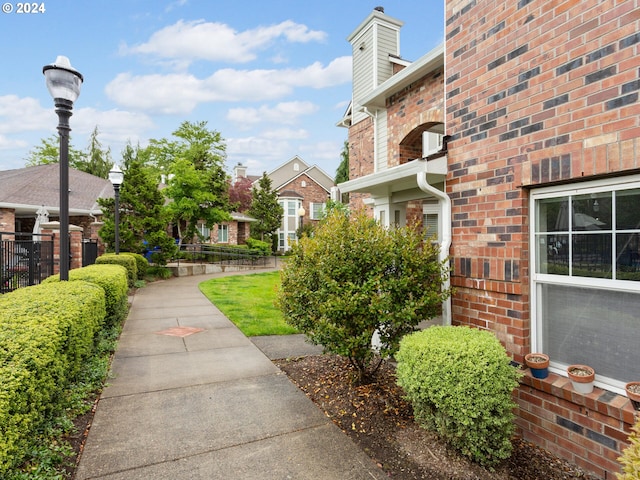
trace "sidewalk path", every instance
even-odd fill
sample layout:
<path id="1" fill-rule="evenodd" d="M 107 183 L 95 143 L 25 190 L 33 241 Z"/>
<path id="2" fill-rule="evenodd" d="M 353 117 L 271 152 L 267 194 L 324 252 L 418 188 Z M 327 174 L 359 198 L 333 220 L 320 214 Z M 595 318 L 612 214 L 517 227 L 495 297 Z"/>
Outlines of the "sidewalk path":
<path id="1" fill-rule="evenodd" d="M 258 479 L 351 480 L 387 478 L 382 471 L 342 432 L 248 339 L 198 290 L 198 283 L 218 275 L 175 278 L 150 284 L 136 293 L 113 361 L 113 377 L 103 391 L 76 475 L 76 480 L 98 479 L 119 480 L 147 479 L 162 480 Z"/>

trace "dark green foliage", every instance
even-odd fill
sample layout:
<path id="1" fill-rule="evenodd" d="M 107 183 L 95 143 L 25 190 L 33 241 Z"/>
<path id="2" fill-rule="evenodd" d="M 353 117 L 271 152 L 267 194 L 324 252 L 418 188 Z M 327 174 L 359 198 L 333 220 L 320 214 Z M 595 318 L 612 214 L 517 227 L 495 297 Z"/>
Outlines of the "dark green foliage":
<path id="1" fill-rule="evenodd" d="M 142 254 L 147 250 L 156 250 L 154 261 L 163 265 L 175 254 L 175 242 L 167 233 L 169 218 L 164 208 L 165 197 L 158 188 L 158 183 L 151 169 L 145 166 L 143 160 L 144 156 L 140 150 L 127 145 L 123 153 L 123 160 L 124 180 L 120 190 L 120 224 L 119 228 L 120 250 Z M 101 238 L 109 247 L 109 251 L 115 251 L 115 230 L 114 217 L 115 203 L 114 199 L 99 199 L 98 203 L 102 207 L 104 224 L 99 233 Z"/>
<path id="2" fill-rule="evenodd" d="M 107 263 L 101 264 L 96 264 L 77 269 L 73 269 L 69 271 L 69 282 L 86 281 L 101 286 L 104 292 L 106 312 L 105 321 L 105 326 L 109 328 L 122 322 L 126 316 L 128 309 L 128 291 L 127 272 L 132 272 L 121 265 L 111 264 Z M 48 283 L 59 282 L 59 275 L 54 275 L 46 279 L 43 283 Z M 133 262 L 132 258 L 128 257 L 129 262 Z"/>
<path id="3" fill-rule="evenodd" d="M 396 352 L 400 338 L 413 331 L 420 322 L 438 315 L 443 301 L 450 293 L 442 289 L 447 271 L 445 265 L 439 261 L 437 248 L 425 241 L 420 230 L 408 227 L 388 230 L 362 212 L 349 216 L 345 210 L 335 208 L 318 224 L 312 237 L 304 237 L 293 245 L 291 256 L 282 271 L 282 285 L 278 295 L 278 303 L 284 314 L 286 321 L 307 335 L 313 343 L 324 346 L 327 351 L 347 357 L 356 368 L 362 380 L 372 372 L 374 353 L 371 347 L 371 337 L 377 329 L 382 343 L 380 354 L 386 357 Z"/>
<path id="4" fill-rule="evenodd" d="M 397 382 L 404 390 L 413 407 L 416 420 L 427 429 L 435 431 L 455 448 L 481 465 L 492 466 L 509 457 L 512 449 L 511 437 L 515 429 L 513 410 L 516 406 L 512 398 L 512 392 L 518 385 L 519 372 L 512 366 L 504 348 L 491 332 L 465 327 L 437 326 L 410 335 L 402 339 L 397 357 Z"/>
<path id="5" fill-rule="evenodd" d="M 251 237 L 267 242 L 272 243 L 273 234 L 280 228 L 283 216 L 283 208 L 278 202 L 277 192 L 272 189 L 272 182 L 265 172 L 259 181 L 258 187 L 253 187 L 252 192 L 252 201 L 248 214 L 258 221 L 251 223 Z"/>
<path id="6" fill-rule="evenodd" d="M 7 478 L 9 472 L 20 465 L 28 454 L 38 433 L 52 417 L 59 415 L 64 407 L 64 393 L 75 380 L 85 360 L 92 354 L 105 317 L 105 297 L 103 289 L 94 284 L 83 282 L 58 282 L 19 289 L 0 298 L 0 477 Z"/>

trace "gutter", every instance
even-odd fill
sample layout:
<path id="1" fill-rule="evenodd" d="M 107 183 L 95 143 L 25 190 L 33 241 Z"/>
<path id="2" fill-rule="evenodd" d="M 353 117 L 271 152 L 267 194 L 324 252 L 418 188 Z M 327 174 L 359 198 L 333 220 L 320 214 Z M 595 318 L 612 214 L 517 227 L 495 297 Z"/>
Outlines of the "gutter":
<path id="1" fill-rule="evenodd" d="M 446 193 L 439 190 L 427 182 L 427 171 L 416 173 L 416 178 L 418 186 L 423 192 L 430 194 L 438 198 L 442 211 L 442 239 L 440 243 L 439 256 L 439 260 L 446 263 L 449 267 L 449 250 L 452 242 L 451 223 L 451 201 L 449 197 Z M 443 303 L 443 325 L 451 325 L 451 297 L 449 296 Z M 443 289 L 449 289 L 450 285 L 450 274 L 448 273 L 443 285 Z"/>

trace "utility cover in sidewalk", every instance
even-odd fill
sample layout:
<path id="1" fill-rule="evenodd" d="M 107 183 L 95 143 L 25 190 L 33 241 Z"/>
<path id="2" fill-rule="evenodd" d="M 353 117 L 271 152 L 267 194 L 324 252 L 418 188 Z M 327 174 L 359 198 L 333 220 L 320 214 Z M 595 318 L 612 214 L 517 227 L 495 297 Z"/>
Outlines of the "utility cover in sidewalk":
<path id="1" fill-rule="evenodd" d="M 156 334 L 165 335 L 171 336 L 184 337 L 197 333 L 204 331 L 204 328 L 186 327 L 174 327 L 162 331 L 156 332 Z"/>

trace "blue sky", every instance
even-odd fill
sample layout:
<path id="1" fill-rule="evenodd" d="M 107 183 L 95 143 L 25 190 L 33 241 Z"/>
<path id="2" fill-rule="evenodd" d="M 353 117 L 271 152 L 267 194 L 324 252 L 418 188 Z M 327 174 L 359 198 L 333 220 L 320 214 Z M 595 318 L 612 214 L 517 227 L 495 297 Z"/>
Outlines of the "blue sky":
<path id="1" fill-rule="evenodd" d="M 386 14 L 403 21 L 400 53 L 404 59 L 414 61 L 443 41 L 443 1 L 439 0 L 324 0 L 234 0 L 51 0 L 39 3 L 45 12 L 17 14 L 18 2 L 0 0 L 3 11 L 13 8 L 13 13 L 0 13 L 0 37 L 3 46 L 2 75 L 0 79 L 0 170 L 22 168 L 30 151 L 43 139 L 56 134 L 57 117 L 45 83 L 41 67 L 54 62 L 58 55 L 65 55 L 85 79 L 71 119 L 71 145 L 85 149 L 90 132 L 97 126 L 101 143 L 112 148 L 112 158 L 118 163 L 126 141 L 146 146 L 149 139 L 169 138 L 183 121 L 207 121 L 210 129 L 219 131 L 227 144 L 227 171 L 240 162 L 247 166 L 251 175 L 271 170 L 296 155 L 334 175 L 347 131 L 334 125 L 341 119 L 351 97 L 351 48 L 346 38 L 376 6 L 383 5 Z"/>

